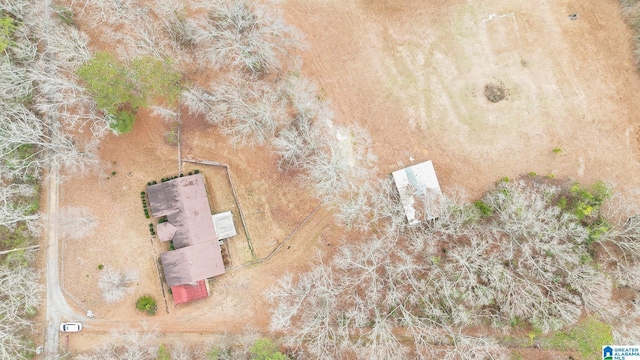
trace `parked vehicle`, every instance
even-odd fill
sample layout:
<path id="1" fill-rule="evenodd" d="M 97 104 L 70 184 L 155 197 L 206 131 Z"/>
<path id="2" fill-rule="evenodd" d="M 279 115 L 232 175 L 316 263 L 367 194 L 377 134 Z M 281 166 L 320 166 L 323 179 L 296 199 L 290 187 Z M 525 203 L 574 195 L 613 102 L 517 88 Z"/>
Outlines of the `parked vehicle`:
<path id="1" fill-rule="evenodd" d="M 61 323 L 60 327 L 60 331 L 63 332 L 78 332 L 82 330 L 82 323 L 78 322 L 64 322 L 66 323 Z"/>

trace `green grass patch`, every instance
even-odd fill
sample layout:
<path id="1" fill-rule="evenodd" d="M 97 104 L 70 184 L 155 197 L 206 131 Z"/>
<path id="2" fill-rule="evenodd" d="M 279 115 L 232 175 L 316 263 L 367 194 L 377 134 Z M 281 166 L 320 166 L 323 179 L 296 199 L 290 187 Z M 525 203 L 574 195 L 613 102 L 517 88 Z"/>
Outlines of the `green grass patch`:
<path id="1" fill-rule="evenodd" d="M 558 332 L 553 335 L 549 341 L 549 345 L 554 349 L 563 351 L 574 350 L 578 351 L 584 359 L 599 359 L 601 349 L 603 345 L 612 344 L 614 341 L 611 329 L 609 325 L 592 316 L 589 316 L 582 319 L 573 327 L 565 331 Z"/>

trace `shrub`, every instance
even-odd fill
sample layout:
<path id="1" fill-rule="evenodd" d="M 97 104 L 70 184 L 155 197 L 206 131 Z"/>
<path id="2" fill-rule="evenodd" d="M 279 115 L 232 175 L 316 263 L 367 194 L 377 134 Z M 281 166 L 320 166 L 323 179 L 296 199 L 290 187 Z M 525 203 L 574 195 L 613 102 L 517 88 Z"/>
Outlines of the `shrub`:
<path id="1" fill-rule="evenodd" d="M 153 228 L 153 224 L 151 222 L 149 225 L 150 228 Z"/>
<path id="2" fill-rule="evenodd" d="M 194 169 L 194 174 L 199 174 L 200 172 L 197 168 L 195 171 Z"/>
<path id="3" fill-rule="evenodd" d="M 143 198 L 146 193 L 143 191 L 141 191 L 141 195 Z"/>
<path id="4" fill-rule="evenodd" d="M 167 347 L 163 344 L 158 348 L 158 354 L 157 352 L 156 360 L 171 360 L 171 357 L 170 352 Z"/>
<path id="5" fill-rule="evenodd" d="M 556 154 L 560 153 L 562 150 L 562 149 L 558 147 L 554 147 L 556 148 L 552 149 L 552 152 Z"/>
<path id="6" fill-rule="evenodd" d="M 152 184 L 152 182 L 147 182 L 147 186 L 151 186 Z"/>
<path id="7" fill-rule="evenodd" d="M 576 183 L 570 189 L 571 196 L 568 209 L 570 209 L 579 220 L 583 220 L 593 214 L 595 214 L 602 203 L 611 196 L 609 187 L 604 182 L 600 181 L 585 189 Z"/>
<path id="8" fill-rule="evenodd" d="M 99 270 L 102 270 L 104 268 L 104 264 L 99 264 L 98 267 Z"/>
<path id="9" fill-rule="evenodd" d="M 193 172 L 189 172 L 188 175 L 193 175 Z"/>
<path id="10" fill-rule="evenodd" d="M 278 347 L 273 342 L 268 339 L 260 339 L 253 344 L 249 350 L 252 355 L 252 359 L 259 360 L 286 360 L 290 358 L 278 351 Z"/>
<path id="11" fill-rule="evenodd" d="M 112 171 L 111 175 L 114 176 L 116 176 L 117 172 L 116 174 L 116 171 Z"/>
<path id="12" fill-rule="evenodd" d="M 6 48 L 13 44 L 11 37 L 15 31 L 19 27 L 14 18 L 8 14 L 0 18 L 0 52 L 4 52 Z"/>
<path id="13" fill-rule="evenodd" d="M 136 309 L 142 312 L 145 312 L 150 315 L 155 315 L 157 308 L 156 300 L 152 297 L 148 295 L 144 295 L 139 298 L 136 302 Z"/>
<path id="14" fill-rule="evenodd" d="M 478 200 L 474 202 L 474 206 L 480 211 L 482 217 L 487 217 L 492 215 L 493 211 L 491 207 L 481 200 Z"/>

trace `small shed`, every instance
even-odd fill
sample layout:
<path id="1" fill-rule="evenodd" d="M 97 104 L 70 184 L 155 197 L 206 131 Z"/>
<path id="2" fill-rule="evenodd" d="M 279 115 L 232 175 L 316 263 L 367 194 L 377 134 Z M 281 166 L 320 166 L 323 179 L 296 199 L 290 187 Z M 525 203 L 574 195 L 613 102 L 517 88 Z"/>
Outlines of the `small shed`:
<path id="1" fill-rule="evenodd" d="M 410 225 L 418 223 L 422 221 L 434 219 L 438 217 L 442 195 L 440 187 L 432 161 L 429 160 L 400 170 L 394 171 L 392 176 L 400 196 L 407 220 Z"/>
<path id="2" fill-rule="evenodd" d="M 233 220 L 233 216 L 231 211 L 226 211 L 226 212 L 214 214 L 212 217 L 216 234 L 220 240 L 232 237 L 237 235 L 236 229 Z"/>

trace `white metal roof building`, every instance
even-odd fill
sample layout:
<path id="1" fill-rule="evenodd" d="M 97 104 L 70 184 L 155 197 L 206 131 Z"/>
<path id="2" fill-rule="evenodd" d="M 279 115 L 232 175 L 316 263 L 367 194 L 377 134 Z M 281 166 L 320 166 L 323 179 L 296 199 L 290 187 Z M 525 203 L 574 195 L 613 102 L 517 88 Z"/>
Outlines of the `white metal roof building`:
<path id="1" fill-rule="evenodd" d="M 226 211 L 226 212 L 214 214 L 212 216 L 213 221 L 215 230 L 217 235 L 220 240 L 235 236 L 237 235 L 236 229 L 234 225 L 232 211 Z"/>
<path id="2" fill-rule="evenodd" d="M 432 161 L 429 160 L 400 170 L 394 171 L 392 175 L 400 196 L 407 220 L 410 225 L 418 223 L 422 221 L 438 218 L 439 206 L 442 194 Z M 428 204 L 423 210 L 424 215 L 420 214 L 416 208 L 420 205 Z"/>

